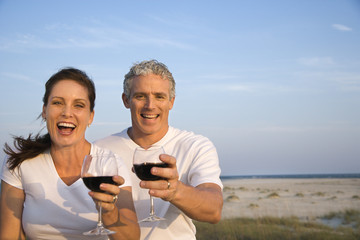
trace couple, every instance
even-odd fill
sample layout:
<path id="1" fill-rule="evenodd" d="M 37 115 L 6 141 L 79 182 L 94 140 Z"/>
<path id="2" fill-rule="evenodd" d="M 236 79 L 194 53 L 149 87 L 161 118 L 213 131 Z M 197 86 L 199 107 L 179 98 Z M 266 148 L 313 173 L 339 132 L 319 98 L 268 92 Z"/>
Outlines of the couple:
<path id="1" fill-rule="evenodd" d="M 165 65 L 155 60 L 136 63 L 125 76 L 122 98 L 126 108 L 130 109 L 132 126 L 118 133 L 97 141 L 93 144 L 85 140 L 85 130 L 93 122 L 95 101 L 95 86 L 85 73 L 77 69 L 71 68 L 62 69 L 51 77 L 45 85 L 46 90 L 43 99 L 43 108 L 41 116 L 46 122 L 48 133 L 44 135 L 29 136 L 28 138 L 16 137 L 14 142 L 15 150 L 6 143 L 4 150 L 8 155 L 1 174 L 0 229 L 0 239 L 80 239 L 84 237 L 81 233 L 96 225 L 97 211 L 94 202 L 102 201 L 102 219 L 104 226 L 117 232 L 109 237 L 113 239 L 195 239 L 195 229 L 192 219 L 216 224 L 220 219 L 223 201 L 218 157 L 214 145 L 205 137 L 171 127 L 168 123 L 169 112 L 173 106 L 175 98 L 175 82 L 171 73 Z M 89 192 L 80 178 L 81 165 L 86 154 L 110 150 L 123 162 L 119 169 L 120 175 L 112 178 L 120 187 L 109 184 L 102 184 L 100 188 L 107 193 Z M 165 153 L 160 159 L 168 164 L 168 168 L 152 168 L 152 173 L 168 180 L 157 181 L 140 181 L 131 170 L 133 153 L 137 147 L 148 148 L 154 144 L 163 146 Z M 156 212 L 167 220 L 156 222 L 138 224 L 138 220 L 146 217 L 149 212 L 149 194 L 160 199 L 156 204 Z M 84 201 L 90 198 L 94 201 Z"/>

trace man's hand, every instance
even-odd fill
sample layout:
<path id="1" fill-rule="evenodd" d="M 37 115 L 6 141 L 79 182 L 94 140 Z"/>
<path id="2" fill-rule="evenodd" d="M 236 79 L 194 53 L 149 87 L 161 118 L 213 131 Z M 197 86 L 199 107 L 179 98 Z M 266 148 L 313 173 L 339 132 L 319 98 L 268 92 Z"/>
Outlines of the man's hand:
<path id="1" fill-rule="evenodd" d="M 168 165 L 166 168 L 153 167 L 150 172 L 154 175 L 162 177 L 167 180 L 149 181 L 140 181 L 140 187 L 147 189 L 150 189 L 148 193 L 152 196 L 160 198 L 166 201 L 170 201 L 175 198 L 176 193 L 178 188 L 179 180 L 178 181 L 179 176 L 176 165 L 176 159 L 169 155 L 165 154 L 161 154 L 159 159 Z"/>
<path id="2" fill-rule="evenodd" d="M 161 168 L 153 167 L 150 172 L 167 180 L 149 181 L 140 181 L 140 187 L 148 189 L 151 196 L 158 197 L 166 201 L 168 201 L 185 213 L 189 217 L 198 221 L 202 221 L 212 223 L 220 222 L 223 202 L 222 190 L 216 183 L 203 183 L 195 187 L 183 183 L 178 180 L 179 176 L 176 165 L 176 159 L 169 155 L 161 154 L 159 159 L 168 164 L 168 168 Z"/>

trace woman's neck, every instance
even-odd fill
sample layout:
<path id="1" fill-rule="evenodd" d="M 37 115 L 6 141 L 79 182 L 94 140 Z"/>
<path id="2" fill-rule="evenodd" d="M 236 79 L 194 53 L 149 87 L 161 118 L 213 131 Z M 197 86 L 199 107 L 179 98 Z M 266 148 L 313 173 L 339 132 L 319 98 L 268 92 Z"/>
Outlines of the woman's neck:
<path id="1" fill-rule="evenodd" d="M 85 156 L 90 153 L 91 145 L 87 140 L 82 144 L 78 144 L 77 146 L 63 147 L 59 147 L 52 145 L 50 149 L 50 153 L 54 163 L 57 172 L 59 176 L 65 184 L 70 185 L 77 181 L 80 178 L 82 163 Z"/>

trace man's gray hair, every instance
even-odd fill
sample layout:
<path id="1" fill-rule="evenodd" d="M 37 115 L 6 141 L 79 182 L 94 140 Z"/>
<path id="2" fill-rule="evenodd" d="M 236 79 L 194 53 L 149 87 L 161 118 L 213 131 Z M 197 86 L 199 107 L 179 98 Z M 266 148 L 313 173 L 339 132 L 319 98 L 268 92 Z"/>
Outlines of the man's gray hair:
<path id="1" fill-rule="evenodd" d="M 156 60 L 150 60 L 146 61 L 143 61 L 139 63 L 136 63 L 132 66 L 130 70 L 125 76 L 123 84 L 123 89 L 124 93 L 129 100 L 130 97 L 132 84 L 132 80 L 137 76 L 141 76 L 140 75 L 144 76 L 149 74 L 153 74 L 161 76 L 163 80 L 164 79 L 168 80 L 170 85 L 169 94 L 171 99 L 175 97 L 175 81 L 173 77 L 171 72 L 170 72 L 165 64 L 161 63 Z"/>

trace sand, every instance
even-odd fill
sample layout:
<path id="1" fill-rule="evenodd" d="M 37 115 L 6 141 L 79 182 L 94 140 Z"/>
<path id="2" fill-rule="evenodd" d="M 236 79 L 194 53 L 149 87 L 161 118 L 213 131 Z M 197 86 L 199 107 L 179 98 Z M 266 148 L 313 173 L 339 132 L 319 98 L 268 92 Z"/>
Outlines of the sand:
<path id="1" fill-rule="evenodd" d="M 304 220 L 314 220 L 332 212 L 336 212 L 351 209 L 360 210 L 360 178 L 352 179 L 249 179 L 223 180 L 224 189 L 223 191 L 224 201 L 222 218 L 247 217 L 255 218 L 268 216 L 275 217 L 287 217 L 294 216 Z"/>

